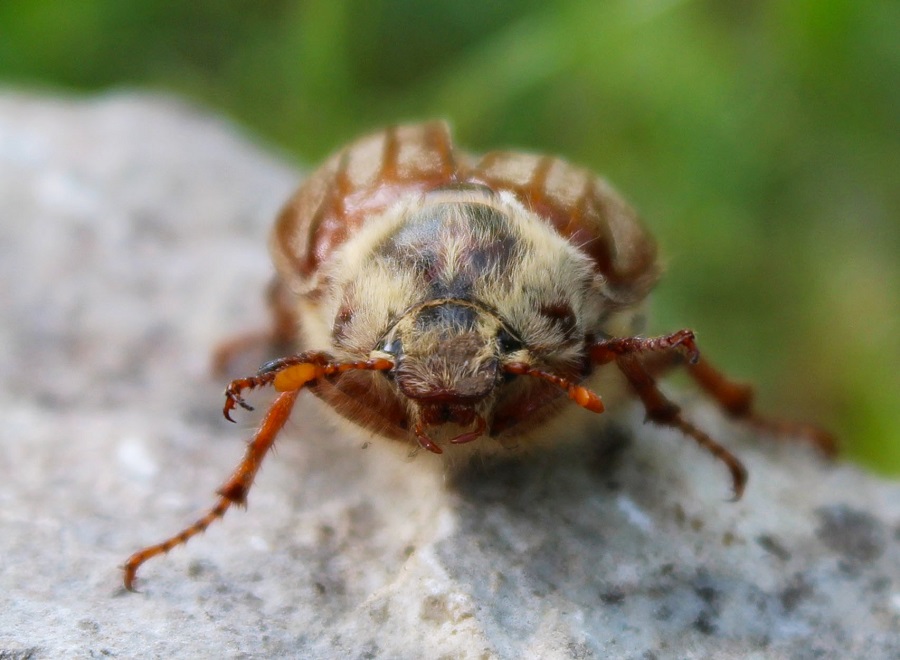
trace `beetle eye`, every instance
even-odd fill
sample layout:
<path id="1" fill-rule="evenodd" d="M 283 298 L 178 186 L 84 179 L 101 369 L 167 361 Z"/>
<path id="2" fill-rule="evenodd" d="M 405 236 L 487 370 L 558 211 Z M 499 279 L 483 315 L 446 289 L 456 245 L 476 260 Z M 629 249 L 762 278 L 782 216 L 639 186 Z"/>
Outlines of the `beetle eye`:
<path id="1" fill-rule="evenodd" d="M 397 358 L 402 352 L 402 343 L 400 339 L 395 337 L 394 339 L 384 341 L 378 349 Z"/>
<path id="2" fill-rule="evenodd" d="M 524 348 L 524 343 L 505 329 L 501 329 L 497 336 L 497 340 L 500 351 L 507 354 L 515 352 Z"/>

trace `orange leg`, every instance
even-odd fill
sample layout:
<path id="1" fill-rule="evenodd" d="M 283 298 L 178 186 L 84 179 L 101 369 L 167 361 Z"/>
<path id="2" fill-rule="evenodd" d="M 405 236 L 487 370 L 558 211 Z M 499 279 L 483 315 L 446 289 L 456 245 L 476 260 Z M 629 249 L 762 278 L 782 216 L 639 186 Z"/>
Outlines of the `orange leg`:
<path id="1" fill-rule="evenodd" d="M 732 477 L 733 500 L 740 500 L 747 481 L 747 470 L 738 458 L 704 432 L 686 420 L 681 414 L 680 408 L 662 394 L 653 378 L 646 370 L 635 355 L 622 355 L 617 360 L 617 365 L 629 382 L 644 405 L 648 420 L 658 424 L 675 428 L 693 439 L 701 446 L 726 465 Z"/>
<path id="2" fill-rule="evenodd" d="M 594 364 L 601 365 L 616 360 L 622 356 L 638 354 L 644 356 L 662 356 L 672 363 L 676 360 L 686 360 L 692 364 L 699 360 L 699 352 L 697 348 L 693 331 L 689 330 L 681 330 L 670 335 L 652 338 L 630 337 L 623 337 L 611 338 L 598 342 L 588 347 L 589 356 Z"/>
<path id="3" fill-rule="evenodd" d="M 393 367 L 393 363 L 384 359 L 350 362 L 331 362 L 326 353 L 310 352 L 269 362 L 261 367 L 256 376 L 233 381 L 226 390 L 225 417 L 231 420 L 229 413 L 238 405 L 250 409 L 240 394 L 243 390 L 271 384 L 281 393 L 268 410 L 259 428 L 249 443 L 244 456 L 231 476 L 217 492 L 220 497 L 216 503 L 205 515 L 177 534 L 161 542 L 138 551 L 128 558 L 124 565 L 124 586 L 133 592 L 137 571 L 140 566 L 153 557 L 166 553 L 204 531 L 216 520 L 222 517 L 232 505 L 246 506 L 247 496 L 261 464 L 290 415 L 299 392 L 310 383 L 352 370 L 386 370 Z"/>
<path id="4" fill-rule="evenodd" d="M 280 373 L 288 368 L 307 363 L 323 369 L 321 375 L 326 375 L 324 370 L 327 365 L 332 364 L 331 357 L 327 353 L 310 351 L 296 355 L 273 360 L 262 365 L 255 376 L 247 377 L 233 380 L 224 391 L 226 400 L 223 409 L 223 414 L 228 421 L 234 422 L 230 412 L 239 406 L 251 412 L 254 408 L 243 399 L 242 392 L 273 384 Z"/>
<path id="5" fill-rule="evenodd" d="M 736 500 L 742 495 L 747 476 L 746 471 L 737 458 L 702 431 L 688 422 L 681 416 L 680 409 L 659 391 L 654 377 L 676 366 L 684 366 L 692 378 L 728 415 L 781 437 L 800 437 L 812 443 L 827 455 L 834 455 L 837 445 L 832 435 L 812 425 L 769 419 L 759 415 L 753 410 L 753 391 L 750 386 L 732 382 L 699 355 L 693 331 L 681 330 L 670 335 L 653 338 L 626 337 L 603 340 L 588 347 L 589 356 L 595 364 L 604 364 L 615 361 L 643 403 L 649 420 L 659 424 L 679 429 L 724 462 L 731 472 Z"/>
<path id="6" fill-rule="evenodd" d="M 689 330 L 681 330 L 670 335 L 653 338 L 628 337 L 607 339 L 589 347 L 589 355 L 596 364 L 604 364 L 614 360 L 644 405 L 648 421 L 677 429 L 692 439 L 726 465 L 732 477 L 734 500 L 738 500 L 742 496 L 747 480 L 747 471 L 738 458 L 704 432 L 686 420 L 681 414 L 680 408 L 660 391 L 643 361 L 655 362 L 661 359 L 670 364 L 687 361 L 690 366 L 699 363 L 699 352 L 696 346 L 694 333 Z"/>
<path id="7" fill-rule="evenodd" d="M 257 472 L 264 458 L 273 445 L 277 436 L 289 417 L 299 392 L 295 390 L 280 394 L 267 413 L 261 425 L 248 445 L 245 455 L 231 476 L 217 492 L 221 496 L 216 504 L 201 518 L 177 534 L 160 543 L 145 548 L 131 555 L 124 565 L 124 585 L 128 590 L 133 591 L 138 568 L 149 559 L 168 552 L 176 546 L 184 544 L 192 537 L 204 531 L 213 522 L 223 516 L 233 503 L 245 507 L 247 495 Z"/>
<path id="8" fill-rule="evenodd" d="M 820 428 L 806 423 L 771 418 L 759 414 L 753 409 L 754 389 L 749 385 L 732 381 L 699 355 L 692 330 L 682 330 L 669 336 L 650 339 L 632 338 L 619 338 L 607 340 L 592 347 L 594 361 L 601 364 L 623 354 L 640 354 L 643 367 L 652 375 L 659 376 L 676 367 L 683 366 L 691 377 L 705 393 L 711 397 L 729 416 L 780 439 L 798 439 L 810 443 L 827 456 L 832 457 L 837 453 L 838 445 L 834 436 Z"/>

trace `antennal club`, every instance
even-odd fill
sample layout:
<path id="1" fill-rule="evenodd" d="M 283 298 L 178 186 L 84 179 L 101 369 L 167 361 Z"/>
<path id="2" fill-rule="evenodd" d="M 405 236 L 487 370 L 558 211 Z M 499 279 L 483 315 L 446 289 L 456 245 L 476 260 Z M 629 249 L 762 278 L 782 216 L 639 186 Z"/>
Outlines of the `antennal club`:
<path id="1" fill-rule="evenodd" d="M 544 380 L 566 391 L 570 399 L 582 407 L 596 413 L 602 413 L 605 409 L 600 396 L 591 390 L 555 374 L 533 368 L 523 363 L 510 363 L 503 366 L 503 370 L 507 373 L 535 377 Z"/>

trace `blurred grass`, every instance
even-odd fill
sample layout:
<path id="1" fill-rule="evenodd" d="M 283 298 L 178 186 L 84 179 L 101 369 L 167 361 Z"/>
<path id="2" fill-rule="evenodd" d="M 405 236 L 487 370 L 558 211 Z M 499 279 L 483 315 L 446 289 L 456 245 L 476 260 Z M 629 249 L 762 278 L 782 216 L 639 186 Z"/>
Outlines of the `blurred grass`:
<path id="1" fill-rule="evenodd" d="M 219 1 L 126 0 L 3 0 L 0 4 L 0 79 L 7 84 L 92 91 L 127 85 L 171 91 L 231 115 L 265 139 L 311 164 L 356 134 L 389 122 L 434 116 L 452 119 L 460 142 L 477 150 L 506 145 L 558 153 L 605 173 L 641 211 L 658 237 L 670 271 L 655 297 L 655 331 L 695 327 L 707 354 L 733 373 L 758 383 L 762 409 L 819 420 L 839 433 L 850 456 L 883 473 L 900 474 L 900 38 L 900 4 L 894 1 L 808 0 L 743 2 L 739 0 L 521 1 L 397 0 Z"/>

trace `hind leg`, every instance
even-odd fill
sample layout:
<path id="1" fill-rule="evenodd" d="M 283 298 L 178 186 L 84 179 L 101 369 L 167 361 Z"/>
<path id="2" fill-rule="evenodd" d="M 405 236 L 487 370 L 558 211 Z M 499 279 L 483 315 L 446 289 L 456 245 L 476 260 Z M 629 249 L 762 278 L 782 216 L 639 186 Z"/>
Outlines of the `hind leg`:
<path id="1" fill-rule="evenodd" d="M 713 399 L 729 416 L 782 440 L 800 440 L 810 443 L 828 456 L 834 456 L 837 452 L 837 442 L 833 435 L 822 429 L 811 424 L 767 417 L 756 412 L 753 406 L 754 392 L 750 385 L 733 382 L 701 356 L 696 346 L 694 334 L 691 330 L 682 330 L 667 336 L 647 339 L 633 337 L 625 338 L 613 338 L 596 343 L 589 348 L 589 353 L 593 361 L 598 364 L 614 361 L 622 368 L 622 358 L 635 358 L 639 360 L 642 368 L 650 378 L 659 377 L 676 367 L 684 367 L 689 375 L 705 393 Z"/>
<path id="2" fill-rule="evenodd" d="M 708 362 L 701 358 L 696 363 L 685 365 L 689 375 L 728 415 L 753 427 L 770 434 L 780 440 L 800 440 L 810 443 L 827 456 L 832 457 L 837 454 L 838 444 L 835 437 L 828 432 L 812 424 L 769 417 L 760 414 L 753 409 L 754 394 L 751 386 L 733 382 Z"/>
<path id="3" fill-rule="evenodd" d="M 636 337 L 612 338 L 590 346 L 589 354 L 596 364 L 615 362 L 644 406 L 648 420 L 659 425 L 676 429 L 691 438 L 726 466 L 732 478 L 734 501 L 741 498 L 747 479 L 747 472 L 741 461 L 737 457 L 707 434 L 684 418 L 679 407 L 660 391 L 654 377 L 646 367 L 645 362 L 695 363 L 699 358 L 692 331 L 682 330 L 671 335 L 654 338 L 640 338 Z"/>
<path id="4" fill-rule="evenodd" d="M 670 335 L 652 338 L 629 337 L 611 338 L 588 345 L 588 354 L 593 363 L 599 365 L 615 362 L 644 406 L 649 421 L 676 429 L 692 439 L 726 465 L 732 477 L 735 499 L 740 499 L 748 474 L 739 459 L 704 432 L 685 419 L 679 407 L 662 393 L 657 386 L 656 377 L 678 366 L 684 367 L 693 380 L 730 416 L 783 439 L 801 439 L 811 443 L 830 457 L 836 452 L 836 441 L 830 434 L 812 425 L 772 419 L 760 415 L 753 410 L 753 391 L 750 386 L 733 382 L 699 356 L 693 331 L 681 330 Z"/>

